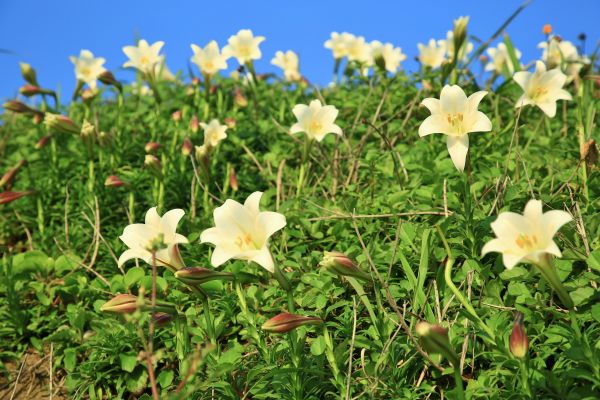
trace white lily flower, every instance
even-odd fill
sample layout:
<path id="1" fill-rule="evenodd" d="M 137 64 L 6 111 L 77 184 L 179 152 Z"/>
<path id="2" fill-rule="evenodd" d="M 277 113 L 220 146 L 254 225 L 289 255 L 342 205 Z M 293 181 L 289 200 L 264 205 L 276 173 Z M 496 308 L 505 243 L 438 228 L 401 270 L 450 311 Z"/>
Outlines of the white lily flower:
<path id="1" fill-rule="evenodd" d="M 216 74 L 219 71 L 227 68 L 227 63 L 226 61 L 228 57 L 221 53 L 217 42 L 213 40 L 207 44 L 204 48 L 202 48 L 194 44 L 190 44 L 194 54 L 191 58 L 191 62 L 197 65 L 200 70 L 203 74 L 212 75 Z"/>
<path id="2" fill-rule="evenodd" d="M 286 217 L 280 213 L 265 211 L 261 212 L 259 206 L 262 192 L 255 192 L 248 197 L 243 205 L 231 199 L 226 200 L 224 204 L 213 211 L 215 227 L 202 231 L 200 238 L 202 243 L 210 243 L 216 246 L 212 254 L 211 262 L 213 266 L 217 267 L 231 259 L 237 259 L 255 262 L 270 272 L 275 272 L 274 262 L 268 246 L 270 237 L 286 225 Z"/>
<path id="3" fill-rule="evenodd" d="M 148 41 L 141 39 L 136 46 L 124 46 L 122 50 L 129 59 L 128 61 L 124 63 L 123 67 L 133 67 L 144 73 L 149 73 L 154 72 L 157 64 L 160 65 L 163 61 L 163 57 L 159 53 L 164 44 L 164 41 L 158 41 L 149 46 Z"/>
<path id="4" fill-rule="evenodd" d="M 346 42 L 347 52 L 348 61 L 355 61 L 361 63 L 365 63 L 369 61 L 370 55 L 370 49 L 369 44 L 367 44 L 363 36 L 357 36 L 351 35 Z"/>
<path id="5" fill-rule="evenodd" d="M 428 67 L 435 68 L 440 67 L 445 60 L 446 49 L 444 41 L 437 41 L 433 39 L 430 39 L 427 45 L 420 43 L 416 44 L 419 50 L 419 60 L 421 64 Z"/>
<path id="6" fill-rule="evenodd" d="M 383 44 L 378 41 L 372 41 L 370 44 L 371 54 L 371 58 L 375 64 L 379 58 L 382 59 L 386 70 L 391 73 L 396 73 L 400 67 L 402 61 L 406 60 L 407 56 L 403 54 L 401 48 L 395 47 L 390 43 Z"/>
<path id="7" fill-rule="evenodd" d="M 75 75 L 77 80 L 83 82 L 93 89 L 96 89 L 98 76 L 106 70 L 103 66 L 105 62 L 105 58 L 95 58 L 92 52 L 88 50 L 81 50 L 79 57 L 73 56 L 68 57 L 75 66 Z"/>
<path id="8" fill-rule="evenodd" d="M 539 265 L 542 261 L 541 257 L 548 253 L 561 258 L 561 251 L 553 240 L 554 234 L 565 224 L 573 220 L 567 212 L 560 210 L 554 210 L 543 213 L 541 200 L 530 200 L 526 205 L 523 215 L 512 212 L 501 212 L 491 226 L 496 238 L 485 244 L 482 250 L 482 255 L 492 252 L 502 253 L 504 265 L 507 269 L 511 269 L 520 262 L 528 262 Z"/>
<path id="9" fill-rule="evenodd" d="M 324 47 L 331 50 L 335 59 L 340 59 L 348 55 L 348 42 L 355 36 L 346 32 L 341 33 L 333 32 L 331 34 L 331 38 L 324 43 Z"/>
<path id="10" fill-rule="evenodd" d="M 469 145 L 468 132 L 486 132 L 492 130 L 492 124 L 488 117 L 478 110 L 478 105 L 487 92 L 483 91 L 476 92 L 467 97 L 463 89 L 456 85 L 445 85 L 441 92 L 440 99 L 430 98 L 424 99 L 421 104 L 429 109 L 431 115 L 425 119 L 418 129 L 421 137 L 434 133 L 441 133 L 447 135 L 447 147 L 455 167 L 462 172 L 464 168 Z"/>
<path id="11" fill-rule="evenodd" d="M 538 44 L 538 48 L 543 49 L 542 58 L 550 69 L 562 66 L 564 61 L 564 71 L 568 77 L 566 82 L 569 82 L 577 76 L 584 65 L 590 61 L 588 59 L 579 55 L 577 48 L 572 42 L 565 40 L 560 40 L 553 36 L 549 41 L 545 41 Z"/>
<path id="12" fill-rule="evenodd" d="M 240 64 L 243 65 L 253 60 L 257 60 L 261 58 L 262 54 L 259 47 L 260 43 L 264 41 L 266 37 L 260 36 L 254 36 L 252 31 L 248 29 L 242 29 L 235 35 L 229 36 L 228 43 L 223 49 L 223 54 L 228 57 L 235 57 Z"/>
<path id="13" fill-rule="evenodd" d="M 536 105 L 550 118 L 554 117 L 556 113 L 556 102 L 559 100 L 572 100 L 571 94 L 562 88 L 566 82 L 567 78 L 558 67 L 547 72 L 544 62 L 536 61 L 536 71 L 533 73 L 526 71 L 521 71 L 514 74 L 513 79 L 523 89 L 524 93 L 516 103 L 516 108 L 531 104 Z"/>
<path id="14" fill-rule="evenodd" d="M 186 236 L 176 233 L 177 226 L 185 211 L 178 209 L 174 209 L 167 212 L 161 217 L 157 214 L 157 207 L 152 207 L 146 214 L 145 219 L 145 223 L 132 224 L 127 226 L 119 238 L 130 248 L 121 254 L 117 264 L 120 266 L 130 259 L 138 258 L 151 265 L 152 263 L 152 252 L 148 249 L 153 241 L 162 239 L 167 248 L 156 251 L 156 265 L 166 266 L 171 269 L 176 270 L 185 266 L 179 252 L 177 244 L 188 243 Z"/>
<path id="15" fill-rule="evenodd" d="M 319 100 L 312 100 L 309 105 L 299 104 L 294 107 L 292 111 L 299 121 L 292 126 L 290 131 L 292 134 L 300 132 L 305 132 L 309 139 L 314 139 L 319 142 L 329 133 L 333 133 L 338 135 L 342 135 L 342 131 L 340 127 L 334 123 L 339 111 L 335 106 L 329 105 L 323 106 Z"/>
<path id="16" fill-rule="evenodd" d="M 485 67 L 485 71 L 492 71 L 498 74 L 503 74 L 505 64 L 510 74 L 513 74 L 515 69 L 514 67 L 506 46 L 505 43 L 499 43 L 496 48 L 488 48 L 487 52 L 491 60 Z M 518 61 L 521 57 L 521 52 L 515 48 L 514 51 Z"/>
<path id="17" fill-rule="evenodd" d="M 301 75 L 299 72 L 299 59 L 296 53 L 290 50 L 286 51 L 288 52 L 277 51 L 274 58 L 271 60 L 271 64 L 279 67 L 283 70 L 286 80 L 291 82 L 296 81 L 301 79 Z"/>
<path id="18" fill-rule="evenodd" d="M 166 63 L 165 56 L 161 56 L 161 61 L 154 66 L 154 76 L 160 81 L 167 81 L 172 82 L 176 80 L 176 78 L 172 71 L 169 68 Z"/>
<path id="19" fill-rule="evenodd" d="M 446 50 L 446 54 L 448 59 L 452 60 L 454 57 L 454 31 L 447 31 L 446 39 L 438 42 L 439 44 L 444 46 Z M 458 58 L 460 61 L 464 61 L 468 58 L 468 54 L 472 51 L 474 46 L 472 42 L 465 40 L 459 51 Z"/>
<path id="20" fill-rule="evenodd" d="M 204 143 L 210 147 L 217 147 L 218 143 L 227 137 L 226 131 L 228 127 L 225 125 L 221 125 L 217 119 L 213 119 L 207 124 L 201 121 L 200 125 L 204 132 Z"/>

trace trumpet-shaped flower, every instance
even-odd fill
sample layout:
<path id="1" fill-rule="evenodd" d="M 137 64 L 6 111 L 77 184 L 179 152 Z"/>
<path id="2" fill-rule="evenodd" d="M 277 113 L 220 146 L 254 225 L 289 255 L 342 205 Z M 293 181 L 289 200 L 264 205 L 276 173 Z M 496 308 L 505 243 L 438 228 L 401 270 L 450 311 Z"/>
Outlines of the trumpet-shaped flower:
<path id="1" fill-rule="evenodd" d="M 254 36 L 252 31 L 247 29 L 241 29 L 236 35 L 232 35 L 228 40 L 228 44 L 223 49 L 223 54 L 229 57 L 235 57 L 240 64 L 245 64 L 253 60 L 261 59 L 262 54 L 259 47 L 260 43 L 264 41 L 266 37 L 260 36 Z"/>
<path id="2" fill-rule="evenodd" d="M 277 51 L 274 58 L 271 60 L 271 64 L 279 67 L 283 70 L 286 80 L 291 81 L 296 81 L 301 79 L 301 76 L 299 72 L 299 59 L 296 53 L 290 50 L 286 51 L 288 52 Z"/>
<path id="3" fill-rule="evenodd" d="M 211 260 L 212 265 L 217 267 L 231 259 L 237 259 L 255 262 L 267 270 L 273 273 L 275 269 L 274 262 L 268 246 L 270 237 L 276 232 L 282 229 L 286 224 L 285 216 L 276 212 L 260 211 L 259 204 L 263 192 L 255 192 L 248 197 L 243 205 L 231 199 L 226 200 L 224 204 L 213 211 L 215 227 L 203 231 L 200 237 L 201 243 L 210 243 L 215 245 Z"/>
<path id="4" fill-rule="evenodd" d="M 560 257 L 561 251 L 553 240 L 553 237 L 562 226 L 572 220 L 571 216 L 565 211 L 555 210 L 543 213 L 541 200 L 530 200 L 526 205 L 523 215 L 511 212 L 503 212 L 499 214 L 497 219 L 490 225 L 496 237 L 483 246 L 482 255 L 492 252 L 502 253 L 504 266 L 508 269 L 512 269 L 518 262 L 528 262 L 539 265 L 542 256 L 549 254 Z"/>
<path id="5" fill-rule="evenodd" d="M 463 90 L 457 85 L 445 85 L 441 92 L 440 99 L 426 98 L 421 104 L 428 108 L 431 113 L 419 127 L 419 133 L 421 137 L 434 133 L 441 133 L 447 135 L 447 146 L 452 160 L 457 169 L 462 172 L 464 168 L 469 145 L 468 132 L 484 132 L 491 131 L 492 125 L 488 117 L 478 110 L 478 105 L 487 92 L 483 91 L 476 92 L 467 97 Z"/>
<path id="6" fill-rule="evenodd" d="M 371 57 L 374 63 L 384 62 L 382 65 L 385 70 L 391 73 L 396 73 L 399 68 L 402 61 L 406 60 L 407 56 L 403 54 L 401 48 L 395 47 L 390 43 L 383 44 L 378 41 L 373 41 L 370 43 L 371 53 Z"/>
<path id="7" fill-rule="evenodd" d="M 102 66 L 105 62 L 105 58 L 95 58 L 92 52 L 88 50 L 81 50 L 79 57 L 74 56 L 70 56 L 70 60 L 75 66 L 75 71 L 76 79 L 86 84 L 92 89 L 96 88 L 98 76 L 107 70 Z"/>
<path id="8" fill-rule="evenodd" d="M 202 73 L 208 75 L 213 75 L 219 71 L 227 68 L 227 63 L 226 61 L 228 57 L 221 53 L 217 42 L 213 40 L 207 44 L 204 48 L 202 48 L 194 44 L 190 45 L 194 54 L 191 58 L 191 62 L 197 65 Z"/>
<path id="9" fill-rule="evenodd" d="M 123 68 L 132 67 L 137 69 L 143 73 L 154 73 L 155 71 L 156 65 L 160 65 L 163 61 L 163 57 L 159 53 L 164 44 L 164 41 L 158 41 L 149 46 L 148 41 L 141 39 L 136 46 L 124 46 L 122 50 L 129 59 L 128 61 L 124 63 Z"/>
<path id="10" fill-rule="evenodd" d="M 300 132 L 305 132 L 310 139 L 315 139 L 319 142 L 329 133 L 333 133 L 339 135 L 343 134 L 341 128 L 334 123 L 338 113 L 336 106 L 328 105 L 323 106 L 319 100 L 312 100 L 309 105 L 299 104 L 294 107 L 292 111 L 299 121 L 292 126 L 290 131 L 292 134 Z"/>
<path id="11" fill-rule="evenodd" d="M 515 69 L 506 46 L 504 43 L 499 43 L 496 48 L 488 48 L 487 52 L 491 60 L 485 67 L 485 71 L 492 71 L 498 74 L 502 74 L 505 66 L 510 74 L 514 73 Z M 515 55 L 518 61 L 521 57 L 521 53 L 518 49 L 514 49 Z"/>
<path id="12" fill-rule="evenodd" d="M 564 71 L 567 76 L 567 82 L 570 82 L 574 77 L 578 75 L 581 69 L 589 60 L 579 55 L 577 48 L 572 42 L 565 40 L 560 40 L 556 37 L 552 37 L 547 41 L 545 41 L 538 44 L 538 48 L 543 49 L 542 60 L 546 62 L 548 68 L 554 68 L 564 66 Z"/>
<path id="13" fill-rule="evenodd" d="M 225 125 L 221 125 L 217 119 L 213 119 L 207 124 L 201 121 L 200 125 L 204 132 L 204 143 L 210 147 L 217 147 L 218 143 L 227 137 L 226 130 L 229 128 Z"/>
<path id="14" fill-rule="evenodd" d="M 355 36 L 346 32 L 341 33 L 335 32 L 331 32 L 331 38 L 324 43 L 324 48 L 331 49 L 334 59 L 340 59 L 348 55 L 348 42 Z"/>
<path id="15" fill-rule="evenodd" d="M 430 39 L 427 45 L 420 43 L 419 42 L 417 46 L 419 50 L 419 54 L 418 58 L 421 64 L 428 67 L 435 68 L 440 67 L 445 60 L 446 49 L 444 41 L 438 41 L 437 43 L 435 39 Z"/>
<path id="16" fill-rule="evenodd" d="M 532 73 L 527 71 L 520 71 L 514 74 L 513 79 L 523 89 L 524 93 L 517 102 L 515 107 L 519 108 L 531 104 L 536 105 L 550 118 L 554 117 L 556 113 L 556 102 L 559 100 L 571 100 L 572 98 L 570 93 L 563 89 L 567 76 L 557 68 L 547 71 L 545 64 L 541 61 L 536 61 L 536 71 Z"/>
<path id="17" fill-rule="evenodd" d="M 158 240 L 163 242 L 166 247 L 156 251 L 156 265 L 162 265 L 174 270 L 177 270 L 185 266 L 179 252 L 177 245 L 183 243 L 188 243 L 187 238 L 180 234 L 176 233 L 177 226 L 184 213 L 182 209 L 174 209 L 167 212 L 161 217 L 157 214 L 157 207 L 152 207 L 146 214 L 145 219 L 145 223 L 128 225 L 124 230 L 120 238 L 129 248 L 120 257 L 118 261 L 119 267 L 127 261 L 131 259 L 138 258 L 149 264 L 152 264 L 152 253 L 150 249 L 154 242 Z"/>

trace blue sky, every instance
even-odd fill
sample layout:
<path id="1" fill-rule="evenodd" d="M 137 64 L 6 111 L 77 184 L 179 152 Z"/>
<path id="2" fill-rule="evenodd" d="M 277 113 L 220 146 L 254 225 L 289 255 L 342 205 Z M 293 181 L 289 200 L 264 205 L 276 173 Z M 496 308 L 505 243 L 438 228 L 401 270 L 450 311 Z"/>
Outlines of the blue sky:
<path id="1" fill-rule="evenodd" d="M 461 15 L 470 15 L 469 33 L 486 40 L 523 1 L 519 0 L 390 1 L 330 0 L 295 2 L 281 0 L 245 1 L 198 1 L 108 0 L 14 1 L 0 0 L 0 48 L 9 50 L 15 54 L 0 54 L 0 100 L 14 97 L 22 83 L 18 61 L 30 62 L 38 70 L 38 79 L 43 86 L 61 91 L 64 99 L 71 95 L 75 82 L 72 65 L 68 58 L 85 48 L 107 59 L 105 66 L 114 72 L 118 79 L 131 80 L 134 74 L 120 68 L 127 59 L 120 48 L 133 43 L 136 35 L 149 41 L 164 40 L 168 64 L 172 70 L 187 70 L 187 63 L 191 54 L 190 43 L 204 45 L 214 38 L 222 48 L 229 36 L 246 27 L 268 39 L 261 45 L 264 57 L 256 64 L 258 72 L 277 71 L 269 62 L 276 51 L 292 49 L 300 55 L 302 73 L 312 82 L 324 84 L 330 80 L 333 67 L 331 53 L 322 45 L 332 31 L 347 31 L 373 40 L 388 41 L 402 48 L 409 58 L 403 64 L 408 71 L 415 70 L 417 66 L 413 59 L 417 54 L 416 44 L 432 38 L 441 39 L 452 26 L 452 20 Z M 600 38 L 600 0 L 534 0 L 509 27 L 507 31 L 523 54 L 523 61 L 527 62 L 541 56 L 536 46 L 543 38 L 541 30 L 545 23 L 551 23 L 555 32 L 577 43 L 577 35 L 583 31 L 588 35 L 587 50 L 591 50 Z M 229 66 L 235 66 L 233 59 Z"/>

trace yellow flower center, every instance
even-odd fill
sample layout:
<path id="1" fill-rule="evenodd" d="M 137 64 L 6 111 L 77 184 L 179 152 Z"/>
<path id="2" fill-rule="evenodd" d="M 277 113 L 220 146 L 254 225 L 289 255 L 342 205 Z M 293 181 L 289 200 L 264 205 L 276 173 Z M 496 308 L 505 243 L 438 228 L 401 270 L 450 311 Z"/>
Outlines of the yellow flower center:
<path id="1" fill-rule="evenodd" d="M 251 51 L 250 47 L 246 45 L 243 45 L 238 48 L 238 53 L 243 57 L 249 57 L 251 52 Z"/>
<path id="2" fill-rule="evenodd" d="M 521 233 L 517 238 L 515 242 L 519 248 L 530 251 L 531 250 L 536 246 L 538 242 L 538 238 L 534 235 L 529 236 L 531 235 Z"/>
<path id="3" fill-rule="evenodd" d="M 530 98 L 534 100 L 534 101 L 538 101 L 542 99 L 541 98 L 547 94 L 548 92 L 547 88 L 543 87 L 536 87 L 530 94 Z"/>
<path id="4" fill-rule="evenodd" d="M 320 122 L 316 120 L 312 120 L 309 125 L 309 131 L 312 132 L 320 132 L 323 127 L 323 126 Z"/>
<path id="5" fill-rule="evenodd" d="M 80 71 L 82 75 L 86 76 L 90 76 L 91 74 L 91 69 L 88 67 L 82 67 Z"/>
<path id="6" fill-rule="evenodd" d="M 257 248 L 252 239 L 252 236 L 248 233 L 242 233 L 241 235 L 236 238 L 234 242 L 237 247 L 241 250 L 246 250 L 250 248 Z"/>
<path id="7" fill-rule="evenodd" d="M 144 65 L 148 64 L 150 60 L 149 59 L 147 56 L 142 56 L 139 60 L 140 64 Z"/>
<path id="8" fill-rule="evenodd" d="M 451 114 L 447 114 L 447 121 L 453 128 L 457 130 L 458 133 L 462 133 L 463 127 L 463 123 L 464 117 L 462 113 L 458 112 L 458 113 Z"/>
<path id="9" fill-rule="evenodd" d="M 211 61 L 206 61 L 204 65 L 205 67 L 205 69 L 210 70 L 214 69 L 214 63 Z"/>

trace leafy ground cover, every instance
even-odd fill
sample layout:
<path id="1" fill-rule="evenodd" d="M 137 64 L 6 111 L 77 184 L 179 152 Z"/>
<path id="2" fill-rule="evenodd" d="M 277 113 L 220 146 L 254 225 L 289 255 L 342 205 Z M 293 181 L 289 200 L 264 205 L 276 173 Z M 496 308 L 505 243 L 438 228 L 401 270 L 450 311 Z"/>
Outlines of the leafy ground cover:
<path id="1" fill-rule="evenodd" d="M 6 170 L 26 160 L 4 193 L 26 192 L 14 201 L 3 194 L 0 216 L 0 319 L 1 398 L 24 396 L 34 386 L 40 398 L 152 398 L 150 371 L 163 398 L 221 399 L 353 398 L 590 399 L 600 397 L 599 359 L 600 313 L 597 284 L 600 273 L 600 189 L 592 139 L 599 138 L 595 120 L 600 93 L 593 65 L 567 87 L 574 100 L 559 102 L 557 116 L 549 119 L 538 107 L 514 108 L 523 91 L 512 79 L 494 85 L 478 107 L 492 122 L 493 131 L 471 134 L 467 166 L 462 174 L 454 166 L 441 135 L 418 136 L 419 126 L 431 113 L 419 104 L 427 97 L 438 98 L 446 78 L 455 81 L 469 94 L 481 89 L 467 69 L 458 67 L 395 74 L 349 75 L 338 85 L 322 88 L 260 75 L 255 81 L 214 76 L 209 87 L 182 79 L 152 85 L 161 98 L 142 93 L 137 85 L 103 86 L 101 95 L 58 106 L 48 94 L 32 113 L 3 113 L 0 128 L 1 167 Z M 145 310 L 122 315 L 103 312 L 101 306 L 118 294 L 129 293 L 142 299 L 153 291 L 152 266 L 138 259 L 118 266 L 117 259 L 128 248 L 118 239 L 127 225 L 143 221 L 147 210 L 158 205 L 159 215 L 178 207 L 186 212 L 177 229 L 190 243 L 178 246 L 186 265 L 232 273 L 234 280 L 211 280 L 194 290 L 167 268 L 157 267 L 157 298 L 174 306 L 173 317 L 154 321 Z M 499 253 L 482 254 L 483 245 L 495 237 L 490 225 L 503 210 L 521 213 L 530 199 L 540 199 L 545 210 L 564 210 L 573 217 L 554 237 L 563 254 L 553 264 L 575 307 L 567 307 L 537 270 L 524 262 L 508 270 Z M 284 214 L 287 225 L 271 238 L 270 250 L 290 289 L 256 263 L 233 259 L 218 268 L 211 267 L 212 246 L 199 243 L 201 231 L 214 226 L 213 211 L 229 198 L 241 203 L 254 191 L 264 192 L 260 209 Z M 315 99 L 336 107 L 343 136 L 331 135 L 309 146 L 305 136 L 288 133 L 295 120 L 292 108 Z M 214 118 L 228 123 L 227 137 L 206 157 L 197 159 L 184 140 L 202 144 L 202 130 L 194 125 Z M 285 311 L 322 320 L 279 335 L 262 328 L 264 322 Z M 322 266 L 325 251 L 343 252 L 366 276 L 341 276 Z M 516 311 L 522 314 L 529 345 L 524 358 L 515 357 L 508 346 Z M 448 347 L 458 360 L 427 342 L 427 334 L 416 330 L 421 320 L 448 328 Z M 87 134 L 69 133 L 72 127 L 39 123 L 43 112 L 67 115 L 79 131 L 87 120 Z"/>

